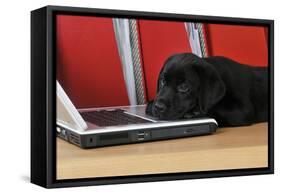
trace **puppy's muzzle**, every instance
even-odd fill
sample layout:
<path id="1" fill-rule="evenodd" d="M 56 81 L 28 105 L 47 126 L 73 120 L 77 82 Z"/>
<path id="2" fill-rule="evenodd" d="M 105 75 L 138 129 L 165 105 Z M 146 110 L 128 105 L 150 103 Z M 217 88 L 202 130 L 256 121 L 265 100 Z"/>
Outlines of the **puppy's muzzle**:
<path id="1" fill-rule="evenodd" d="M 163 102 L 159 101 L 157 101 L 154 106 L 156 112 L 161 113 L 165 112 L 167 108 L 167 107 Z"/>

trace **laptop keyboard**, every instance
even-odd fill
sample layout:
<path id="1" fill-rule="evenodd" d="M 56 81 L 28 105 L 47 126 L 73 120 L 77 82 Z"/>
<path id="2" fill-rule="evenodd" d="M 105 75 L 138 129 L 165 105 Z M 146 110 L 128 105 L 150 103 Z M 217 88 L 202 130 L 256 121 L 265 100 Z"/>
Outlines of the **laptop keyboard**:
<path id="1" fill-rule="evenodd" d="M 80 113 L 84 120 L 85 120 L 98 126 L 104 127 L 109 126 L 124 125 L 133 124 L 148 123 L 153 122 L 139 117 L 128 114 L 125 113 L 124 110 L 120 109 L 115 109 L 113 110 L 102 110 L 98 111 L 84 112 Z"/>

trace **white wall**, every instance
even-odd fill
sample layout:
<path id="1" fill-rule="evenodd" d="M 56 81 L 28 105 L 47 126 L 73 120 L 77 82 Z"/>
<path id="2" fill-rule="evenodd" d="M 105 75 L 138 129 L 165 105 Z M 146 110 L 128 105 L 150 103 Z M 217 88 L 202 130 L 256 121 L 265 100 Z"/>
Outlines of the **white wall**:
<path id="1" fill-rule="evenodd" d="M 130 1 L 126 2 L 119 0 L 101 0 L 97 1 L 93 0 L 76 1 L 62 0 L 25 0 L 19 1 L 9 0 L 2 0 L 0 7 L 0 86 L 1 91 L 0 96 L 1 131 L 0 152 L 0 193 L 13 192 L 24 192 L 33 193 L 40 192 L 74 193 L 81 192 L 89 193 L 147 193 L 151 192 L 172 193 L 228 193 L 265 193 L 270 190 L 280 190 L 280 153 L 281 141 L 280 132 L 281 128 L 280 117 L 280 87 L 276 87 L 275 94 L 275 114 L 276 123 L 275 127 L 276 153 L 276 175 L 264 175 L 243 177 L 221 178 L 206 179 L 134 184 L 128 184 L 108 186 L 74 188 L 70 189 L 44 190 L 37 186 L 29 184 L 30 156 L 30 74 L 30 11 L 37 8 L 48 4 L 117 9 L 179 13 L 209 15 L 241 17 L 256 18 L 275 19 L 275 50 L 275 75 L 276 73 L 275 85 L 278 86 L 281 80 L 280 73 L 281 62 L 280 51 L 281 42 L 280 39 L 281 30 L 280 23 L 281 18 L 280 7 L 277 0 L 250 1 L 242 0 L 235 0 L 231 1 L 221 0 L 201 0 L 189 1 L 185 0 L 157 1 L 148 0 Z"/>

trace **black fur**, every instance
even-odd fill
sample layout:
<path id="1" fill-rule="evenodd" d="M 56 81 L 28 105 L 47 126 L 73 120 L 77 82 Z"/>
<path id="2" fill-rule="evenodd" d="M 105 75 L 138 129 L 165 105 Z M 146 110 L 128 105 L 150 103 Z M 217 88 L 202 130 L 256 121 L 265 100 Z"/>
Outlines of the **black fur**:
<path id="1" fill-rule="evenodd" d="M 215 57 L 201 58 L 189 53 L 184 53 L 171 56 L 167 60 L 162 68 L 158 78 L 158 85 L 157 94 L 154 100 L 149 102 L 146 111 L 146 113 L 164 120 L 170 120 L 208 116 L 216 119 L 220 126 L 236 126 L 249 125 L 253 123 L 267 121 L 268 119 L 268 69 L 265 67 L 253 67 L 239 63 L 224 57 Z"/>

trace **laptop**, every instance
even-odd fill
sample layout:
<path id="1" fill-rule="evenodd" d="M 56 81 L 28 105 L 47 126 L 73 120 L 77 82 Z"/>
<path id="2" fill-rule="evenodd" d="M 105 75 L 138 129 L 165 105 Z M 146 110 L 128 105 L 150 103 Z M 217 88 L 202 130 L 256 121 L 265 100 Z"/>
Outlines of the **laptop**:
<path id="1" fill-rule="evenodd" d="M 212 118 L 206 118 L 171 121 L 162 121 L 145 114 L 146 105 L 108 107 L 80 109 L 77 110 L 57 80 L 56 82 L 57 88 L 56 100 L 57 102 L 57 118 L 56 122 L 57 126 L 57 136 L 65 140 L 82 148 L 93 148 L 105 146 L 136 143 L 176 138 L 211 134 L 215 132 L 218 126 L 216 121 Z"/>

